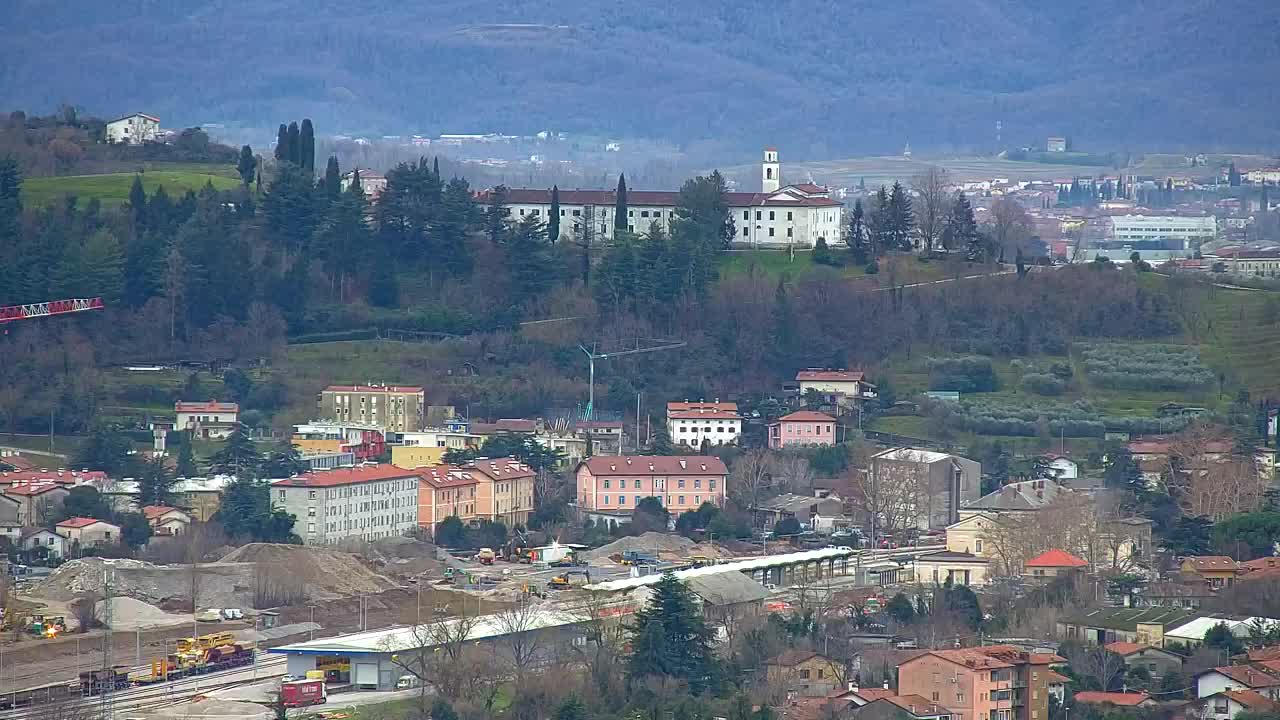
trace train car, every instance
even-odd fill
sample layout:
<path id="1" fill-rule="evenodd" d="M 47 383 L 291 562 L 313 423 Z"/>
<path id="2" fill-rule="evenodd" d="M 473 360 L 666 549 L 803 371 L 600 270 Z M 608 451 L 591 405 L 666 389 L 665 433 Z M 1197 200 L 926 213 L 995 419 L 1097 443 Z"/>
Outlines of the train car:
<path id="1" fill-rule="evenodd" d="M 56 703 L 80 696 L 80 686 L 73 682 L 62 682 L 30 689 L 0 694 L 0 710 L 10 710 L 38 705 L 43 705 Z"/>
<path id="2" fill-rule="evenodd" d="M 131 684 L 128 677 L 128 668 L 124 666 L 116 666 L 106 669 L 96 669 L 79 673 L 81 695 L 85 697 L 95 696 L 104 693 L 128 688 Z"/>

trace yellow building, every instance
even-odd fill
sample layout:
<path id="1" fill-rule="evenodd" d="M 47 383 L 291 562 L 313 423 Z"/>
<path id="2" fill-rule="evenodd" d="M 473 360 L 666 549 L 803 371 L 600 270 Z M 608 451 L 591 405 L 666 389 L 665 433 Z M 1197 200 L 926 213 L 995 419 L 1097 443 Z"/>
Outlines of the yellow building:
<path id="1" fill-rule="evenodd" d="M 415 446 L 406 446 L 396 445 L 391 447 L 392 453 L 392 464 L 399 468 L 411 469 L 443 464 L 443 456 L 448 449 L 443 447 Z"/>

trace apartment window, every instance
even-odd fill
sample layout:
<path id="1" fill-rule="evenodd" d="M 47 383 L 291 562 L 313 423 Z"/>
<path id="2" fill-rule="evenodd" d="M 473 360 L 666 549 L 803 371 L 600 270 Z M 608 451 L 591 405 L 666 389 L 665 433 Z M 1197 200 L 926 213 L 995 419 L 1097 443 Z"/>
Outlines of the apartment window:
<path id="1" fill-rule="evenodd" d="M 754 218 L 758 221 L 762 219 L 762 212 L 758 210 L 756 212 L 756 218 Z"/>
<path id="2" fill-rule="evenodd" d="M 560 212 L 561 217 L 563 217 L 566 215 L 566 211 L 562 209 Z"/>
<path id="3" fill-rule="evenodd" d="M 747 226 L 743 226 L 742 229 L 742 234 L 745 238 L 748 235 L 749 229 Z"/>
<path id="4" fill-rule="evenodd" d="M 315 508 L 311 507 L 313 508 L 308 508 L 308 517 L 314 517 L 316 516 L 316 512 Z"/>
<path id="5" fill-rule="evenodd" d="M 279 492 L 279 500 L 283 502 L 286 498 L 286 491 L 282 489 Z"/>
<path id="6" fill-rule="evenodd" d="M 800 679 L 810 679 L 810 670 L 806 669 L 800 669 Z"/>
<path id="7" fill-rule="evenodd" d="M 678 488 L 680 489 L 684 489 L 686 485 L 686 480 L 684 479 L 679 479 L 678 482 Z"/>
<path id="8" fill-rule="evenodd" d="M 793 213 L 789 211 L 788 211 L 786 215 L 787 222 L 788 221 L 792 221 L 793 219 Z"/>
<path id="9" fill-rule="evenodd" d="M 311 500 L 315 500 L 316 498 L 316 491 L 314 490 L 309 490 L 308 495 L 308 499 Z"/>
<path id="10" fill-rule="evenodd" d="M 937 691 L 933 691 L 931 695 L 931 700 L 935 702 L 939 701 L 939 694 Z"/>
<path id="11" fill-rule="evenodd" d="M 684 495 L 680 495 L 678 499 L 680 505 L 684 505 L 685 503 L 685 497 Z"/>
<path id="12" fill-rule="evenodd" d="M 820 668 L 816 670 L 817 678 L 819 679 L 823 679 L 824 677 L 824 669 Z"/>
<path id="13" fill-rule="evenodd" d="M 611 485 L 611 481 L 608 479 L 603 480 L 603 485 L 604 489 L 610 489 Z"/>
<path id="14" fill-rule="evenodd" d="M 983 553 L 983 542 L 980 538 L 975 541 L 975 553 Z"/>
<path id="15" fill-rule="evenodd" d="M 639 479 L 635 479 L 634 482 L 634 488 L 637 489 L 641 489 L 642 485 L 642 481 Z"/>
<path id="16" fill-rule="evenodd" d="M 603 499 L 603 504 L 608 506 L 609 502 L 609 496 L 604 494 Z"/>
<path id="17" fill-rule="evenodd" d="M 628 217 L 634 217 L 635 215 L 635 211 L 633 210 L 628 210 Z"/>
<path id="18" fill-rule="evenodd" d="M 626 501 L 625 495 L 619 495 L 618 498 L 618 504 L 621 505 L 625 505 Z"/>
<path id="19" fill-rule="evenodd" d="M 717 480 L 712 479 L 710 480 L 709 481 L 709 489 L 713 491 L 716 489 L 716 484 Z"/>
<path id="20" fill-rule="evenodd" d="M 775 220 L 775 211 L 769 211 L 769 220 L 771 221 Z"/>
<path id="21" fill-rule="evenodd" d="M 769 228 L 768 229 L 768 236 L 770 237 L 774 237 L 775 235 L 775 228 L 771 227 Z"/>
<path id="22" fill-rule="evenodd" d="M 641 211 L 641 217 L 644 218 L 648 218 L 650 215 L 649 211 Z"/>
<path id="23" fill-rule="evenodd" d="M 787 237 L 789 238 L 793 237 L 793 228 L 789 227 L 787 229 Z"/>
<path id="24" fill-rule="evenodd" d="M 702 484 L 702 483 L 701 479 L 695 479 L 694 482 L 694 488 L 696 489 L 700 489 Z"/>
<path id="25" fill-rule="evenodd" d="M 579 217 L 580 215 L 580 210 L 573 210 L 571 214 L 575 217 Z"/>
<path id="26" fill-rule="evenodd" d="M 956 696 L 956 702 L 961 703 L 965 702 L 964 692 L 957 691 Z"/>
<path id="27" fill-rule="evenodd" d="M 743 214 L 743 220 L 748 222 L 749 218 L 749 211 L 744 209 Z"/>

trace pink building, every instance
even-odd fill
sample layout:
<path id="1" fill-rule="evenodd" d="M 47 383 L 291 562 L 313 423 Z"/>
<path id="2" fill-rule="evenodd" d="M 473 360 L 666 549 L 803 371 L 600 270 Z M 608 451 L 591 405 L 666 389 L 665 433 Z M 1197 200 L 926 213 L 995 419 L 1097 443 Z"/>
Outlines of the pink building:
<path id="1" fill-rule="evenodd" d="M 705 501 L 723 506 L 726 495 L 727 467 L 719 458 L 708 456 L 594 456 L 581 461 L 575 470 L 579 510 L 627 516 L 644 497 L 657 497 L 673 515 L 696 509 Z"/>
<path id="2" fill-rule="evenodd" d="M 797 411 L 779 418 L 769 425 L 769 448 L 780 449 L 799 446 L 834 445 L 836 419 L 823 413 L 811 411 Z"/>

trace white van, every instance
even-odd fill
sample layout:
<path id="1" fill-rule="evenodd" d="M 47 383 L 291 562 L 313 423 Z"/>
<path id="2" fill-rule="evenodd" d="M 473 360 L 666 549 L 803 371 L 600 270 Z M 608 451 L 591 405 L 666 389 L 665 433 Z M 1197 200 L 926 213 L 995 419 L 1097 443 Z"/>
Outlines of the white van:
<path id="1" fill-rule="evenodd" d="M 397 680 L 395 688 L 398 690 L 401 689 L 411 689 L 419 687 L 422 684 L 420 678 L 415 675 L 407 674 L 402 676 Z"/>

